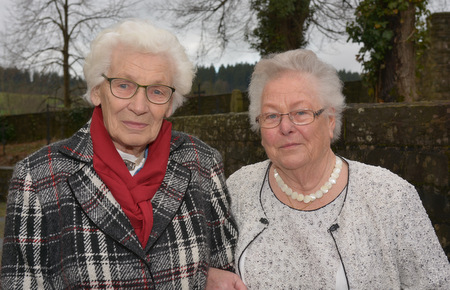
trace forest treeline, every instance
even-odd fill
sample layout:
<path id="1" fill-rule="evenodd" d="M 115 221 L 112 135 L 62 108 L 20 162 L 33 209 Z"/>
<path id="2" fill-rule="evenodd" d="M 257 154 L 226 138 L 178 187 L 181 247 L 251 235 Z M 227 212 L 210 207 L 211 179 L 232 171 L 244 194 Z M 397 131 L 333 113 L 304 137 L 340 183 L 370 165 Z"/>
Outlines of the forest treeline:
<path id="1" fill-rule="evenodd" d="M 242 91 L 246 91 L 249 84 L 252 72 L 255 64 L 241 63 L 225 66 L 221 65 L 217 71 L 213 65 L 208 66 L 201 66 L 197 68 L 197 75 L 193 85 L 192 94 L 197 95 L 209 95 L 229 93 L 234 89 L 238 89 Z M 340 79 L 344 82 L 361 80 L 361 77 L 360 73 L 343 70 L 339 70 L 338 72 Z"/>
<path id="2" fill-rule="evenodd" d="M 236 88 L 246 92 L 249 82 L 255 64 L 241 63 L 230 65 L 221 65 L 217 70 L 213 65 L 207 66 L 198 66 L 197 73 L 192 90 L 192 94 L 211 95 L 229 93 Z M 23 70 L 16 68 L 4 68 L 0 66 L 0 92 L 7 93 L 15 93 L 20 94 L 58 96 L 58 90 L 62 87 L 63 81 L 63 76 L 53 72 L 49 73 L 31 72 L 27 70 Z M 83 79 L 79 78 L 71 79 L 71 88 L 73 97 L 78 97 L 84 93 L 85 83 Z M 360 80 L 361 76 L 357 73 L 344 70 L 338 72 L 342 81 L 349 81 Z"/>

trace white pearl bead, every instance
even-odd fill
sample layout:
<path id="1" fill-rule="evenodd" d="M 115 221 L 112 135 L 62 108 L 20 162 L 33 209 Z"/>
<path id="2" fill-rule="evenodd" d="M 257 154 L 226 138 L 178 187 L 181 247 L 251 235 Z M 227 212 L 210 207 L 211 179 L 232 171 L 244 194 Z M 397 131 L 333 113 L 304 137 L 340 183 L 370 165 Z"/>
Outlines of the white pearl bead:
<path id="1" fill-rule="evenodd" d="M 285 192 L 288 196 L 292 195 L 293 192 L 291 188 L 288 187 Z"/>
<path id="2" fill-rule="evenodd" d="M 323 192 L 320 190 L 319 190 L 315 192 L 315 196 L 318 198 L 321 198 L 323 196 Z"/>
<path id="3" fill-rule="evenodd" d="M 322 198 L 324 194 L 326 194 L 333 185 L 336 184 L 340 174 L 343 163 L 342 159 L 336 156 L 336 161 L 335 166 L 327 182 L 318 190 L 314 194 L 305 195 L 301 193 L 296 192 L 293 190 L 286 184 L 278 173 L 276 169 L 274 169 L 274 176 L 277 183 L 280 189 L 292 198 L 305 203 L 309 203 L 317 199 Z"/>
<path id="4" fill-rule="evenodd" d="M 309 195 L 305 195 L 304 200 L 302 200 L 306 203 L 309 203 L 311 201 L 311 197 Z"/>

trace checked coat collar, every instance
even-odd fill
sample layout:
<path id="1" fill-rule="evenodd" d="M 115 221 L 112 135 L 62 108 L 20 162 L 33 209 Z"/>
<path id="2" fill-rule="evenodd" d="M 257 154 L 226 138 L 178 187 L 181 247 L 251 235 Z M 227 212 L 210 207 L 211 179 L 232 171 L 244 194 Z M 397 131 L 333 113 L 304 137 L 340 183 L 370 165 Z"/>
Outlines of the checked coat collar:
<path id="1" fill-rule="evenodd" d="M 120 206 L 114 199 L 112 195 L 94 170 L 93 166 L 84 166 L 67 180 L 75 195 L 85 212 L 96 225 L 118 242 L 135 253 L 141 258 L 145 259 L 145 252 L 149 250 L 163 231 L 172 220 L 182 201 L 185 192 L 189 184 L 190 171 L 185 167 L 174 161 L 169 158 L 166 174 L 162 183 L 169 185 L 164 191 L 158 190 L 152 200 L 154 215 L 154 225 L 148 242 L 144 250 L 140 244 L 138 239 L 126 215 L 121 210 L 113 220 L 108 214 L 112 211 L 110 208 Z M 93 163 L 93 146 L 91 138 L 77 137 L 69 139 L 66 144 L 61 144 L 61 152 L 82 163 Z M 170 152 L 173 152 L 176 148 L 182 144 L 182 139 L 172 136 Z M 78 152 L 69 148 L 79 148 L 82 149 Z M 168 191 L 172 195 L 166 195 Z M 96 195 L 91 193 L 96 191 Z"/>
<path id="2" fill-rule="evenodd" d="M 172 130 L 169 159 L 164 180 L 152 200 L 154 212 L 154 224 L 146 248 L 142 247 L 127 216 L 93 168 L 93 147 L 88 123 L 68 139 L 57 142 L 43 148 L 18 163 L 11 180 L 8 200 L 2 263 L 2 285 L 4 289 L 15 289 L 110 288 L 156 289 L 201 289 L 205 287 L 208 266 L 233 271 L 233 254 L 237 236 L 237 229 L 229 210 L 229 197 L 225 182 L 222 159 L 218 151 L 192 136 Z"/>

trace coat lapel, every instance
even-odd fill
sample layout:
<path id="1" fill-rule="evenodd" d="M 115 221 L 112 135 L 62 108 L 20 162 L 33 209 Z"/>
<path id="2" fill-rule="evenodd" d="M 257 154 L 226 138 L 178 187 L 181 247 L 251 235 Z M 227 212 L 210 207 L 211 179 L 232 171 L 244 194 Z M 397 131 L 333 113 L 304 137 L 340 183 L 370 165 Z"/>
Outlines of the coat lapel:
<path id="1" fill-rule="evenodd" d="M 81 206 L 86 215 L 90 218 L 93 223 L 106 234 L 141 257 L 144 257 L 144 253 L 139 241 L 129 220 L 109 190 L 94 170 L 93 165 L 93 149 L 92 140 L 90 136 L 90 121 L 70 138 L 60 143 L 60 151 L 64 154 L 77 161 L 79 165 L 77 170 L 68 179 L 68 183 L 75 197 Z"/>
<path id="2" fill-rule="evenodd" d="M 145 249 L 146 253 L 172 221 L 174 217 L 181 205 L 184 197 L 188 188 L 191 177 L 191 173 L 189 169 L 178 163 L 170 159 L 169 158 L 166 174 L 160 188 L 158 190 L 152 200 L 154 222 L 151 234 Z"/>
<path id="3" fill-rule="evenodd" d="M 154 226 L 144 252 L 132 226 L 127 217 L 109 190 L 94 170 L 92 162 L 93 158 L 93 148 L 89 130 L 90 121 L 69 139 L 61 143 L 60 151 L 81 163 L 78 170 L 67 179 L 75 197 L 78 201 L 86 215 L 106 234 L 144 259 L 146 253 L 171 222 L 182 203 L 185 194 L 188 188 L 191 177 L 191 173 L 189 169 L 169 158 L 166 174 L 162 183 L 152 200 L 154 215 Z M 172 133 L 171 153 L 184 142 Z"/>
<path id="4" fill-rule="evenodd" d="M 94 170 L 92 165 L 83 167 L 68 179 L 69 184 L 76 199 L 77 199 L 86 215 L 106 234 L 139 256 L 145 258 L 143 250 L 132 226 L 128 218 L 113 197 L 110 191 L 103 182 Z"/>

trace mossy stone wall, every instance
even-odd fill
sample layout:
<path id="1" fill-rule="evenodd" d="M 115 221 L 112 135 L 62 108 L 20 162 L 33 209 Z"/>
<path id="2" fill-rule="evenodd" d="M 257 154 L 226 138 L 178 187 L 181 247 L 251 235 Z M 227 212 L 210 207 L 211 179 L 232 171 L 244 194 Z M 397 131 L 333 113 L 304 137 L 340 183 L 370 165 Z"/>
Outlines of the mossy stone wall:
<path id="1" fill-rule="evenodd" d="M 450 194 L 449 179 L 450 157 L 449 149 L 450 101 L 435 101 L 433 102 L 370 104 L 349 104 L 343 119 L 342 137 L 333 147 L 335 152 L 347 158 L 387 168 L 406 179 L 416 187 L 443 246 L 450 258 Z M 241 167 L 266 159 L 266 155 L 261 145 L 260 136 L 250 130 L 247 112 L 224 114 L 170 117 L 174 130 L 183 131 L 196 136 L 220 151 L 224 159 L 225 171 L 227 176 Z M 88 109 L 74 113 L 69 112 L 50 115 L 50 121 L 55 127 L 50 130 L 54 139 L 71 135 L 89 119 L 92 109 Z M 47 119 L 47 115 L 40 116 L 33 114 L 7 117 L 3 120 L 11 124 L 21 122 L 34 124 L 32 129 L 25 127 L 16 131 L 17 140 L 31 140 L 37 136 L 45 137 L 46 127 L 38 129 L 37 125 Z M 7 191 L 7 184 L 12 173 L 11 168 L 0 168 L 0 195 L 5 195 Z M 58 128 L 58 124 L 64 119 L 64 130 Z"/>

